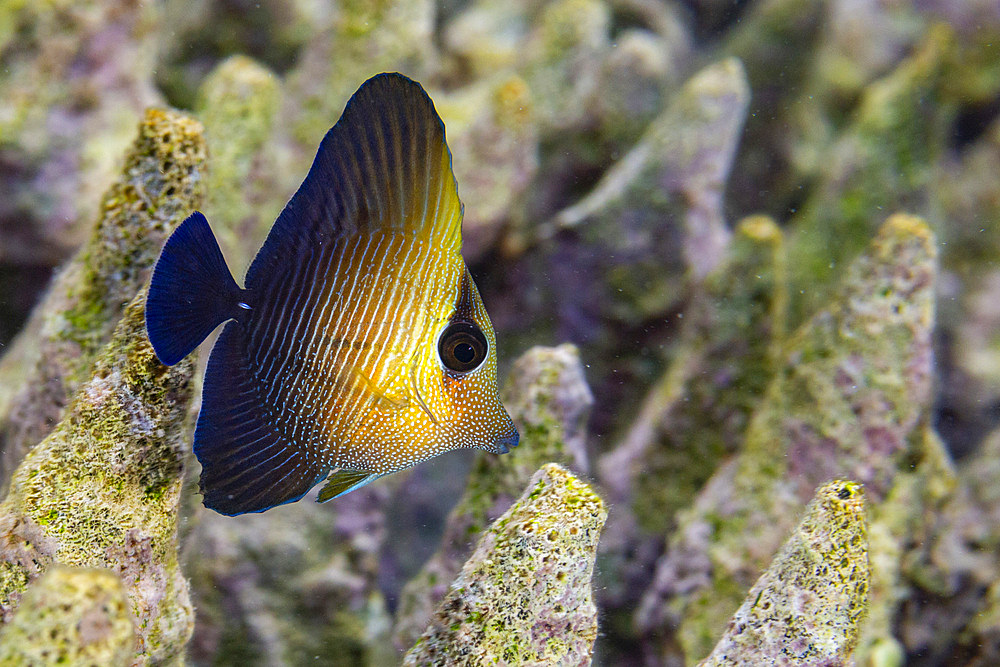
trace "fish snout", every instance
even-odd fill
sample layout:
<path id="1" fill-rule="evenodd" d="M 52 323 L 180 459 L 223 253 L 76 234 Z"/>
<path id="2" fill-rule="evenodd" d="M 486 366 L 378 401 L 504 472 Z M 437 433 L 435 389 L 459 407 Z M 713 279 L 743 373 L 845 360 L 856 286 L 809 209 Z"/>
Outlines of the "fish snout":
<path id="1" fill-rule="evenodd" d="M 519 443 L 519 434 L 513 425 L 509 431 L 500 435 L 496 438 L 495 451 L 500 454 L 508 453 L 510 449 L 516 447 Z"/>

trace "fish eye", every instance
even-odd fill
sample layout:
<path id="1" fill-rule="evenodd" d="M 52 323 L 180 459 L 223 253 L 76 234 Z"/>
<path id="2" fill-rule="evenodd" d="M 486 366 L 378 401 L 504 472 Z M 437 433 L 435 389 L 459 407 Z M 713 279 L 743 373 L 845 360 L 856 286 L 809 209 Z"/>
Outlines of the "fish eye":
<path id="1" fill-rule="evenodd" d="M 439 357 L 443 365 L 448 369 L 457 373 L 467 373 L 479 367 L 486 358 L 489 349 L 487 339 L 478 326 L 471 322 L 462 321 L 449 324 L 444 330 L 439 338 L 438 347 Z"/>

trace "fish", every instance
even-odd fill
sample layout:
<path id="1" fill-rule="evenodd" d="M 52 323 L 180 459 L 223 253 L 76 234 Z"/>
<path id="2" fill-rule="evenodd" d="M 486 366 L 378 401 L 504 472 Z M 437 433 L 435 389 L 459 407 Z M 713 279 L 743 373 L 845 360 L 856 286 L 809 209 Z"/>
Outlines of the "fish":
<path id="1" fill-rule="evenodd" d="M 205 506 L 227 516 L 260 511 L 301 499 L 312 487 L 325 480 L 316 500 L 324 502 L 443 453 L 460 448 L 476 448 L 501 455 L 519 444 L 518 431 L 498 396 L 496 335 L 479 292 L 461 253 L 463 205 L 459 198 L 443 122 L 423 86 L 403 75 L 383 72 L 365 81 L 348 102 L 339 120 L 323 137 L 311 168 L 272 226 L 239 287 L 205 216 L 196 210 L 166 240 L 152 274 L 145 304 L 146 333 L 157 357 L 165 366 L 179 363 L 223 323 L 207 364 L 192 449 L 201 465 L 200 487 Z"/>

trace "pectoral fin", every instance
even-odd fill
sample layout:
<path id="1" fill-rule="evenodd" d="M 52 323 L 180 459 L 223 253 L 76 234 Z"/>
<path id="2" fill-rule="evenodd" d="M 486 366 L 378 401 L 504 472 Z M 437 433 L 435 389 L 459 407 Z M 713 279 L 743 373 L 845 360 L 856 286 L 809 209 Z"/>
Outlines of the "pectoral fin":
<path id="1" fill-rule="evenodd" d="M 354 366 L 348 366 L 345 374 L 356 381 L 368 396 L 371 403 L 384 410 L 395 410 L 408 407 L 409 403 L 409 396 L 397 392 L 393 392 L 386 388 L 379 387 L 369 376 L 360 369 Z M 389 377 L 393 377 L 394 371 L 390 371 Z"/>
<path id="2" fill-rule="evenodd" d="M 338 469 L 329 475 L 325 485 L 320 492 L 316 502 L 325 502 L 361 487 L 380 477 L 380 474 L 365 471 L 349 469 Z"/>

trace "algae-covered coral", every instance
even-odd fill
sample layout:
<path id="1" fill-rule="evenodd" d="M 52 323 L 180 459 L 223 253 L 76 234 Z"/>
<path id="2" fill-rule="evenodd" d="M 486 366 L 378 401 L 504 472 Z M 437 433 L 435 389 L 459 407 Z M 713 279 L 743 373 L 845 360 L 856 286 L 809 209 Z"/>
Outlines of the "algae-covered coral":
<path id="1" fill-rule="evenodd" d="M 590 584 L 598 538 L 607 513 L 603 503 L 590 487 L 557 464 L 545 465 L 529 482 L 522 496 L 482 534 L 476 548 L 443 599 L 430 624 L 403 661 L 407 665 L 442 664 L 589 664 L 598 625 Z"/>
<path id="2" fill-rule="evenodd" d="M 126 665 L 133 657 L 135 641 L 133 623 L 121 581 L 114 573 L 106 570 L 55 566 L 40 579 L 25 596 L 14 619 L 0 630 L 0 664 L 13 665 L 71 664 L 78 665 Z"/>
<path id="3" fill-rule="evenodd" d="M 841 664 L 849 660 L 858 640 L 867 611 L 870 574 L 863 488 L 854 482 L 837 480 L 818 489 L 802 520 L 776 555 L 772 563 L 749 591 L 746 598 L 731 620 L 725 634 L 701 665 L 796 665 Z M 797 619 L 810 619 L 805 624 Z"/>
<path id="4" fill-rule="evenodd" d="M 993 2 L 570 0 L 448 0 L 200 2 L 7 4 L 0 9 L 0 481 L 8 488 L 0 509 L 0 651 L 13 660 L 87 648 L 78 632 L 47 644 L 36 619 L 88 617 L 108 629 L 90 649 L 128 652 L 132 662 L 214 664 L 382 664 L 435 662 L 507 637 L 510 663 L 684 664 L 767 660 L 736 645 L 750 637 L 799 637 L 797 659 L 859 664 L 984 665 L 1000 663 L 1000 584 L 996 453 L 1000 444 L 1000 268 L 1000 11 Z M 165 235 L 193 209 L 204 209 L 238 278 L 310 164 L 318 142 L 361 82 L 379 71 L 399 71 L 421 81 L 445 121 L 465 217 L 465 254 L 496 328 L 504 401 L 521 429 L 522 447 L 503 457 L 450 455 L 324 505 L 300 503 L 251 517 L 225 518 L 201 509 L 190 447 L 198 364 L 163 369 L 144 340 L 141 294 Z M 840 554 L 854 564 L 859 545 L 828 540 L 823 516 L 834 511 L 867 538 L 867 615 L 841 569 L 803 568 Z M 567 527 L 603 502 L 576 539 L 538 540 L 523 531 L 562 512 Z M 484 625 L 502 570 L 519 614 Z M 578 569 L 545 572 L 525 597 L 524 567 L 571 554 Z M 583 607 L 574 620 L 555 610 L 553 576 Z M 839 643 L 819 645 L 817 622 L 843 630 Z M 520 497 L 538 470 L 539 495 Z"/>

